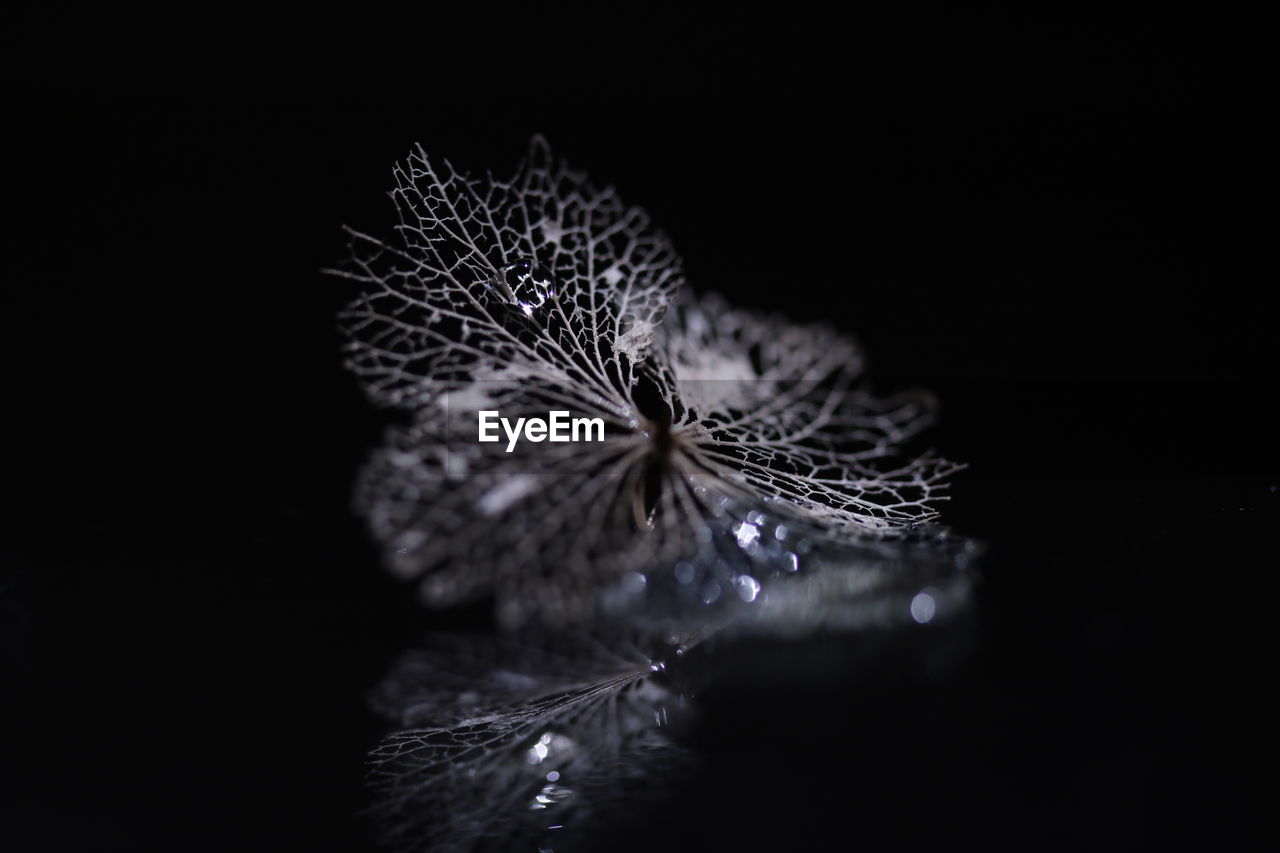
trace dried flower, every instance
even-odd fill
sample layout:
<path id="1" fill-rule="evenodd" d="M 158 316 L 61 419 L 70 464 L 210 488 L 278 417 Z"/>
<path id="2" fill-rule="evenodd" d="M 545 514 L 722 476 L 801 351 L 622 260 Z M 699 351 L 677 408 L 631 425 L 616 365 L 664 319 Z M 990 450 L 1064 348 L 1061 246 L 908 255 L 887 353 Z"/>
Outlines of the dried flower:
<path id="1" fill-rule="evenodd" d="M 646 214 L 553 159 L 538 137 L 511 179 L 474 178 L 430 161 L 420 148 L 395 173 L 399 224 L 391 241 L 352 231 L 353 257 L 340 274 L 361 284 L 360 296 L 342 313 L 349 364 L 375 402 L 406 412 L 408 423 L 393 427 L 361 476 L 357 500 L 396 575 L 419 581 L 426 602 L 442 607 L 493 593 L 503 624 L 574 621 L 613 611 L 757 600 L 762 583 L 795 573 L 808 554 L 870 547 L 869 543 L 901 536 L 931 519 L 953 465 L 931 458 L 895 460 L 900 447 L 929 421 L 928 399 L 918 395 L 877 400 L 860 387 L 864 358 L 853 341 L 824 326 L 799 326 L 730 307 L 721 298 L 684 293 L 680 259 Z M 504 446 L 476 442 L 476 414 L 493 409 L 513 418 L 564 410 L 606 422 L 603 442 Z"/>

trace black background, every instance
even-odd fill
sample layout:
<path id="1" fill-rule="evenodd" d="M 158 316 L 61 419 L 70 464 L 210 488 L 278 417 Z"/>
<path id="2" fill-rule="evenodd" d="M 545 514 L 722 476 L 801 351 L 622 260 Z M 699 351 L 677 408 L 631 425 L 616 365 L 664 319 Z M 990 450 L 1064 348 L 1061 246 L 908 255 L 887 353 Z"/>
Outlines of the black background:
<path id="1" fill-rule="evenodd" d="M 802 652 L 829 662 L 816 677 L 710 689 L 698 739 L 711 761 L 659 827 L 670 849 L 919 849 L 962 843 L 997 849 L 1248 847 L 1260 830 L 1264 666 L 1258 660 L 1272 603 L 1262 586 L 1274 568 L 1278 471 L 1261 411 L 1275 383 L 1258 381 L 1272 317 L 1257 307 L 1256 281 L 1225 271 L 1233 251 L 1224 174 L 1232 157 L 1204 27 L 1141 17 L 913 11 L 894 19 L 699 15 L 642 7 L 560 23 L 537 13 L 334 19 L 223 12 L 150 18 L 20 15 L 6 36 L 8 247 L 4 254 L 6 480 L 0 620 L 7 709 L 0 830 L 12 850 L 362 850 L 360 758 L 377 732 L 362 699 L 394 654 L 430 621 L 380 570 L 348 503 L 350 477 L 381 425 L 340 366 L 333 313 L 350 293 L 317 271 L 345 256 L 342 223 L 377 232 L 391 223 L 390 167 L 415 142 L 467 169 L 509 171 L 532 133 L 648 211 L 676 240 L 694 285 L 803 320 L 826 319 L 862 339 L 877 388 L 930 387 L 943 403 L 934 445 L 971 468 L 957 479 L 943 520 L 990 546 L 974 615 L 962 625 L 902 640 L 844 640 Z M 832 667 L 857 643 L 877 650 L 874 663 Z"/>

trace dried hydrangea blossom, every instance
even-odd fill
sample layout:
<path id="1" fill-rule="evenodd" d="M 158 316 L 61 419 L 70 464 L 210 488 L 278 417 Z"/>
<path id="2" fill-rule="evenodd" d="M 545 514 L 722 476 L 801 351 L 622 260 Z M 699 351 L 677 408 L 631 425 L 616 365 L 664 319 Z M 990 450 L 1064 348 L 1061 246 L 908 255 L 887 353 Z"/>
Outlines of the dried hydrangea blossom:
<path id="1" fill-rule="evenodd" d="M 683 294 L 680 259 L 646 214 L 552 159 L 543 140 L 535 139 L 528 157 L 511 179 L 474 178 L 432 163 L 419 148 L 395 173 L 399 225 L 392 241 L 353 232 L 353 258 L 341 274 L 360 283 L 361 295 L 343 313 L 349 363 L 374 401 L 407 412 L 408 424 L 394 427 L 361 476 L 357 500 L 397 575 L 419 581 L 426 602 L 442 607 L 493 593 L 503 624 L 574 621 L 609 612 L 653 610 L 653 588 L 667 604 L 765 601 L 774 578 L 796 574 L 803 559 L 917 531 L 932 517 L 953 466 L 933 458 L 896 460 L 897 448 L 929 421 L 928 400 L 917 396 L 878 400 L 860 388 L 863 360 L 854 342 L 824 327 L 802 326 L 729 308 L 718 297 Z M 543 417 L 554 408 L 605 421 L 602 442 L 505 446 L 476 441 L 476 414 L 483 408 L 509 417 Z"/>

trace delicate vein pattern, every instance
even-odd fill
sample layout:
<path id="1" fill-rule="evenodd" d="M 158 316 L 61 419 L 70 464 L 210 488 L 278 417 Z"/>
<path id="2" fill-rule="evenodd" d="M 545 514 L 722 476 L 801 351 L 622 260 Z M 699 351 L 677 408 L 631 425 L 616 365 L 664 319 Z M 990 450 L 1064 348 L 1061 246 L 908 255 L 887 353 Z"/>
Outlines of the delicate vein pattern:
<path id="1" fill-rule="evenodd" d="M 921 395 L 878 399 L 857 388 L 863 361 L 855 343 L 823 326 L 798 326 L 732 309 L 715 295 L 680 300 L 676 315 L 666 326 L 666 352 L 671 364 L 673 406 L 683 401 L 685 416 L 675 429 L 691 436 L 687 453 L 703 468 L 716 471 L 722 481 L 749 485 L 748 494 L 785 500 L 805 517 L 836 533 L 847 532 L 852 536 L 897 531 L 934 517 L 930 504 L 937 501 L 945 476 L 957 467 L 925 457 L 888 466 L 873 464 L 893 457 L 900 446 L 928 424 L 931 402 Z"/>
<path id="2" fill-rule="evenodd" d="M 467 851 L 529 849 L 598 849 L 604 831 L 618 831 L 642 816 L 644 803 L 660 800 L 690 759 L 668 734 L 684 702 L 659 681 L 664 665 L 647 660 L 639 650 L 577 635 L 548 645 L 549 638 L 518 637 L 518 642 L 480 638 L 440 639 L 406 657 L 381 687 L 374 704 L 397 723 L 414 725 L 387 738 L 370 755 L 370 773 L 376 797 L 373 809 L 385 842 L 396 850 Z"/>
<path id="3" fill-rule="evenodd" d="M 396 186 L 392 193 L 399 212 L 398 240 L 388 242 L 352 231 L 357 250 L 345 274 L 365 284 L 363 296 L 342 315 L 352 338 L 349 363 L 375 401 L 420 410 L 445 390 L 457 390 L 483 379 L 547 382 L 570 394 L 622 412 L 626 394 L 665 309 L 683 279 L 679 261 L 666 238 L 652 229 L 646 212 L 623 204 L 612 189 L 596 190 L 582 176 L 552 161 L 544 141 L 536 139 L 525 162 L 511 180 L 476 179 L 458 173 L 446 162 L 437 168 L 419 147 L 395 172 Z"/>
<path id="4" fill-rule="evenodd" d="M 393 428 L 362 474 L 356 498 L 395 573 L 418 580 L 427 603 L 445 606 L 493 594 L 504 625 L 579 621 L 645 601 L 636 592 L 684 562 L 705 574 L 709 547 L 717 536 L 744 550 L 757 546 L 758 516 L 793 538 L 771 545 L 772 562 L 752 570 L 750 586 L 795 573 L 801 551 L 856 546 L 867 538 L 901 537 L 933 517 L 952 466 L 937 459 L 899 459 L 900 447 L 929 421 L 929 400 L 919 395 L 877 400 L 861 388 L 863 357 L 854 343 L 826 327 L 803 327 L 731 308 L 717 297 L 683 294 L 680 259 L 644 213 L 552 159 L 538 138 L 512 179 L 474 178 L 432 161 L 419 149 L 395 173 L 400 226 L 393 241 L 353 232 L 353 258 L 341 274 L 359 283 L 360 295 L 343 313 L 349 363 L 374 401 L 408 412 L 408 423 Z M 524 445 L 512 452 L 476 441 L 476 412 L 499 409 L 505 417 L 544 416 L 553 407 L 606 422 L 604 442 Z"/>

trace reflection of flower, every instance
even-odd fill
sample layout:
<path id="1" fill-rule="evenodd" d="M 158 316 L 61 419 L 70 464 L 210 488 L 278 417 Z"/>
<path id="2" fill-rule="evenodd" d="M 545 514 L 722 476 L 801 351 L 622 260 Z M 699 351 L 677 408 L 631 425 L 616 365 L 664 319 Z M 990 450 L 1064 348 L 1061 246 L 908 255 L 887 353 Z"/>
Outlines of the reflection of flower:
<path id="1" fill-rule="evenodd" d="M 930 518 L 951 467 L 937 459 L 889 460 L 929 417 L 923 398 L 875 399 L 857 386 L 863 359 L 853 342 L 824 327 L 800 327 L 730 308 L 720 298 L 680 295 L 681 262 L 647 215 L 551 159 L 544 141 L 535 138 L 528 158 L 510 180 L 475 179 L 429 161 L 420 148 L 395 173 L 399 236 L 388 241 L 353 232 L 353 258 L 341 274 L 362 284 L 361 295 L 343 313 L 349 363 L 374 401 L 409 412 L 409 424 L 393 428 L 362 476 L 358 501 L 397 574 L 420 580 L 426 601 L 443 606 L 494 592 L 504 623 L 574 620 L 596 614 L 603 601 L 617 603 L 680 565 L 706 565 L 709 540 L 723 527 L 750 559 L 743 569 L 755 585 L 728 579 L 753 599 L 770 572 L 792 570 L 804 550 L 895 537 Z M 606 420 L 605 442 L 534 445 L 509 454 L 475 442 L 477 409 L 495 409 L 512 418 L 561 409 Z M 712 580 L 702 587 L 701 599 L 718 599 L 723 582 Z"/>
<path id="2" fill-rule="evenodd" d="M 375 709 L 397 725 L 414 727 L 389 735 L 371 752 L 369 764 L 374 814 L 383 843 L 396 850 L 453 851 L 536 849 L 601 850 L 607 833 L 626 833 L 669 796 L 693 758 L 674 736 L 686 717 L 685 702 L 660 675 L 664 665 L 650 661 L 641 647 L 612 635 L 605 643 L 585 633 L 567 632 L 554 637 L 535 633 L 433 638 L 427 645 L 404 655 L 374 695 Z"/>

